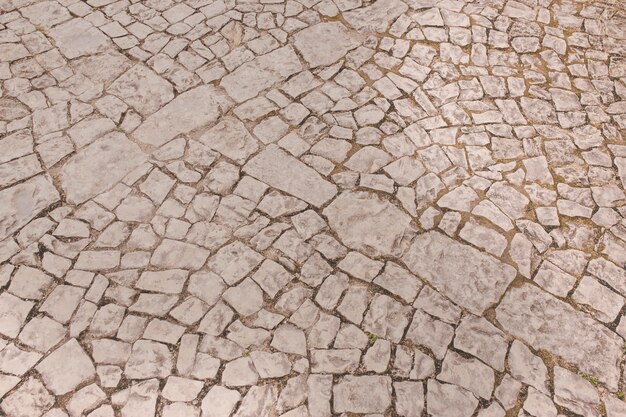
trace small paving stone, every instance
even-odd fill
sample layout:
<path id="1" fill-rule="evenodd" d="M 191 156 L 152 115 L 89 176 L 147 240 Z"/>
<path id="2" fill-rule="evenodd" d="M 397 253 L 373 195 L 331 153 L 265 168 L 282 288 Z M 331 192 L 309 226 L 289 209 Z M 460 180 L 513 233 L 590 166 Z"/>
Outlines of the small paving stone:
<path id="1" fill-rule="evenodd" d="M 625 30 L 618 2 L 334 0 L 281 1 L 130 1 L 4 1 L 0 26 L 0 415 L 23 417 L 329 417 L 333 416 L 532 417 L 626 415 L 619 384 L 624 359 L 626 276 L 626 91 Z"/>
<path id="2" fill-rule="evenodd" d="M 597 408 L 600 403 L 600 399 L 596 391 L 591 383 L 580 376 L 573 373 L 563 368 L 557 366 L 554 370 L 554 382 L 555 402 L 560 405 L 574 412 L 585 415 L 598 415 Z"/>

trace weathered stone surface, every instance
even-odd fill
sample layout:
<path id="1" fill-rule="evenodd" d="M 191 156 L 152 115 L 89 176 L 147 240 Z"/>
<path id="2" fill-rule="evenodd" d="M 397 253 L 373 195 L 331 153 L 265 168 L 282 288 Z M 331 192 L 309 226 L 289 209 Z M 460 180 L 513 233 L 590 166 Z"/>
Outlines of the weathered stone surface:
<path id="1" fill-rule="evenodd" d="M 16 417 L 40 417 L 54 405 L 55 401 L 54 396 L 49 393 L 41 382 L 37 378 L 31 377 L 15 391 L 7 396 L 0 404 L 0 408 L 8 415 Z"/>
<path id="2" fill-rule="evenodd" d="M 324 22 L 309 27 L 300 31 L 294 35 L 294 46 L 300 52 L 311 68 L 331 65 L 343 57 L 346 53 L 360 44 L 357 33 L 351 33 L 341 22 Z"/>
<path id="3" fill-rule="evenodd" d="M 626 327 L 626 144 L 626 71 L 624 19 L 609 2 L 528 0 L 470 1 L 398 0 L 131 0 L 0 0 L 0 415 L 11 417 L 493 417 L 626 416 L 626 405 L 621 398 Z"/>
<path id="4" fill-rule="evenodd" d="M 408 10 L 408 6 L 400 0 L 378 0 L 371 5 L 346 12 L 343 16 L 352 27 L 360 31 L 385 32 L 391 23 L 403 13 Z"/>
<path id="5" fill-rule="evenodd" d="M 442 365 L 442 369 L 437 377 L 440 381 L 452 383 L 464 388 L 478 396 L 486 400 L 490 399 L 494 388 L 495 378 L 493 370 L 478 360 L 473 358 L 465 358 L 453 351 L 448 351 Z"/>
<path id="6" fill-rule="evenodd" d="M 144 162 L 147 158 L 137 145 L 128 140 L 123 133 L 114 132 L 103 137 L 84 148 L 62 166 L 61 173 L 61 186 L 67 197 L 68 201 L 76 204 L 81 203 L 107 190 Z M 104 171 L 108 175 L 101 175 Z"/>
<path id="7" fill-rule="evenodd" d="M 271 186 L 301 199 L 317 207 L 321 206 L 334 197 L 337 191 L 336 186 L 325 180 L 314 170 L 274 145 L 270 145 L 266 149 L 246 163 L 242 169 L 245 173 Z"/>
<path id="8" fill-rule="evenodd" d="M 404 240 L 411 235 L 410 222 L 410 217 L 390 203 L 373 194 L 366 192 L 360 192 L 346 191 L 337 197 L 329 206 L 324 209 L 323 214 L 328 218 L 330 227 L 336 232 L 343 243 L 350 248 L 361 251 L 371 256 L 398 256 L 402 253 Z"/>
<path id="9" fill-rule="evenodd" d="M 397 415 L 405 417 L 421 417 L 424 407 L 424 387 L 422 382 L 397 381 L 393 383 L 393 386 L 396 398 L 395 408 Z"/>
<path id="10" fill-rule="evenodd" d="M 578 414 L 588 416 L 600 416 L 597 409 L 601 399 L 591 383 L 579 375 L 558 366 L 554 367 L 554 388 L 555 394 L 554 399 L 556 403 Z"/>
<path id="11" fill-rule="evenodd" d="M 156 267 L 170 269 L 179 268 L 195 270 L 200 269 L 208 257 L 209 251 L 201 247 L 189 243 L 166 239 L 161 242 L 161 244 L 155 250 L 149 262 Z"/>
<path id="12" fill-rule="evenodd" d="M 474 412 L 478 404 L 478 400 L 473 394 L 466 390 L 455 385 L 441 383 L 429 378 L 427 388 L 427 408 L 428 414 L 434 417 L 470 417 Z"/>
<path id="13" fill-rule="evenodd" d="M 269 53 L 258 57 L 253 60 L 242 65 L 222 79 L 220 86 L 224 88 L 230 97 L 239 103 L 257 96 L 259 92 L 272 86 L 277 83 L 298 72 L 303 68 L 295 52 L 291 46 L 285 46 Z"/>
<path id="14" fill-rule="evenodd" d="M 71 339 L 62 345 L 49 355 L 34 368 L 40 373 L 47 388 L 57 395 L 62 395 L 72 390 L 82 383 L 92 379 L 95 375 L 95 369 L 91 360 L 76 339 Z"/>
<path id="15" fill-rule="evenodd" d="M 133 344 L 131 354 L 125 366 L 124 373 L 127 378 L 134 379 L 164 378 L 170 375 L 173 367 L 173 358 L 166 345 L 152 341 L 140 340 Z"/>
<path id="16" fill-rule="evenodd" d="M 496 310 L 496 318 L 507 331 L 520 338 L 536 349 L 545 349 L 577 365 L 581 370 L 596 377 L 611 389 L 616 389 L 619 378 L 619 364 L 622 354 L 623 341 L 618 336 L 583 313 L 576 311 L 570 306 L 537 288 L 528 284 L 519 288 L 515 288 L 508 292 Z M 576 335 L 576 344 L 571 343 L 571 335 Z"/>
<path id="17" fill-rule="evenodd" d="M 60 199 L 60 195 L 52 183 L 47 175 L 39 175 L 26 181 L 0 191 L 0 221 L 0 241 L 18 230 L 41 212 Z"/>
<path id="18" fill-rule="evenodd" d="M 149 68 L 139 63 L 127 71 L 114 81 L 108 89 L 109 93 L 116 95 L 143 115 L 149 115 L 160 109 L 163 105 L 174 98 L 173 87 L 166 81 Z"/>
<path id="19" fill-rule="evenodd" d="M 411 311 L 409 307 L 405 306 L 388 296 L 377 294 L 373 299 L 363 321 L 363 328 L 367 331 L 382 338 L 387 339 L 395 343 L 399 343 L 409 322 Z"/>
<path id="20" fill-rule="evenodd" d="M 232 102 L 223 92 L 211 85 L 204 85 L 187 91 L 179 95 L 163 107 L 148 117 L 133 133 L 134 138 L 144 143 L 154 146 L 159 146 L 169 141 L 178 135 L 187 133 L 191 131 L 214 122 L 232 106 Z"/>
<path id="21" fill-rule="evenodd" d="M 54 40 L 56 45 L 60 50 L 68 59 L 72 59 L 87 55 L 95 54 L 104 51 L 110 44 L 108 37 L 104 35 L 101 31 L 84 19 L 80 18 L 76 18 L 56 26 L 48 32 Z"/>
<path id="22" fill-rule="evenodd" d="M 258 149 L 258 143 L 256 139 L 251 136 L 243 123 L 234 118 L 226 117 L 217 124 L 202 135 L 199 140 L 207 146 L 231 159 L 239 164 L 245 163 L 249 156 L 255 153 Z"/>
<path id="23" fill-rule="evenodd" d="M 346 376 L 333 386 L 333 410 L 337 413 L 347 412 L 358 413 L 384 413 L 391 404 L 391 378 L 383 376 Z"/>
<path id="24" fill-rule="evenodd" d="M 426 280 L 451 300 L 475 314 L 480 315 L 488 308 L 498 301 L 508 286 L 515 277 L 516 271 L 510 266 L 469 246 L 457 242 L 440 233 L 434 231 L 425 233 L 416 237 L 402 259 L 412 272 Z"/>
<path id="25" fill-rule="evenodd" d="M 201 407 L 203 417 L 226 417 L 230 416 L 241 396 L 236 390 L 231 390 L 215 384 L 208 392 L 202 401 Z"/>

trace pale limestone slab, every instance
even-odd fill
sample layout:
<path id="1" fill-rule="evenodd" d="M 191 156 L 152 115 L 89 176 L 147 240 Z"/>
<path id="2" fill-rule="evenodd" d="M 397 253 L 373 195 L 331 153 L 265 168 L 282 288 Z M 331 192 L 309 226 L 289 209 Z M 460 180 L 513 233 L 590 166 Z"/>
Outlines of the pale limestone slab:
<path id="1" fill-rule="evenodd" d="M 61 186 L 69 202 L 79 204 L 107 190 L 121 180 L 134 169 L 146 161 L 147 157 L 135 143 L 131 142 L 123 133 L 113 132 L 104 136 L 83 149 L 65 163 L 61 170 Z"/>
<path id="2" fill-rule="evenodd" d="M 285 152 L 275 145 L 270 145 L 266 149 L 246 163 L 242 169 L 245 173 L 271 186 L 301 199 L 317 207 L 321 206 L 334 197 L 337 192 L 337 187 L 324 179 L 314 170 Z"/>

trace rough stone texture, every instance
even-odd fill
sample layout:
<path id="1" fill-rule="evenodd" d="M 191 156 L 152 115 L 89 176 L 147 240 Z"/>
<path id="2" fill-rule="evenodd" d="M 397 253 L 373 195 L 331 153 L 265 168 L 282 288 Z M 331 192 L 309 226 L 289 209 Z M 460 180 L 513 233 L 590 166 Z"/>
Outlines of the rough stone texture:
<path id="1" fill-rule="evenodd" d="M 136 65 L 123 74 L 112 83 L 108 91 L 120 98 L 139 112 L 144 115 L 148 115 L 158 110 L 165 104 L 174 98 L 173 88 L 170 84 L 144 65 Z"/>
<path id="2" fill-rule="evenodd" d="M 73 59 L 82 56 L 95 54 L 104 51 L 110 43 L 109 39 L 98 29 L 82 18 L 76 18 L 56 26 L 49 31 L 50 35 L 55 41 L 55 43 L 63 54 L 69 59 Z"/>
<path id="3" fill-rule="evenodd" d="M 40 175 L 31 179 L 0 191 L 0 206 L 4 208 L 0 212 L 0 241 L 13 233 L 18 230 L 41 212 L 60 199 L 60 195 L 46 175 Z"/>
<path id="4" fill-rule="evenodd" d="M 322 212 L 328 219 L 331 227 L 337 232 L 343 244 L 353 249 L 362 251 L 372 256 L 399 256 L 402 252 L 403 239 L 411 233 L 409 227 L 410 217 L 388 202 L 368 192 L 343 192 Z"/>
<path id="5" fill-rule="evenodd" d="M 7 0 L 0 2 L 0 414 L 9 417 L 377 417 L 555 417 L 573 415 L 619 417 L 626 415 L 620 371 L 624 360 L 626 276 L 626 59 L 626 18 L 620 1 L 262 0 L 87 0 Z"/>
<path id="6" fill-rule="evenodd" d="M 478 400 L 473 394 L 466 390 L 455 385 L 441 383 L 434 380 L 430 379 L 427 386 L 427 412 L 434 417 L 470 417 L 474 412 L 478 405 Z"/>
<path id="7" fill-rule="evenodd" d="M 389 377 L 377 376 L 347 376 L 333 387 L 333 410 L 339 413 L 343 412 L 362 413 L 384 413 L 387 408 L 391 405 L 391 380 Z"/>
<path id="8" fill-rule="evenodd" d="M 275 145 L 271 145 L 247 163 L 243 168 L 244 172 L 271 186 L 301 199 L 317 207 L 321 206 L 336 195 L 337 187 L 320 177 L 318 173 L 283 151 Z M 286 175 L 286 171 L 291 173 Z"/>
<path id="9" fill-rule="evenodd" d="M 154 146 L 159 146 L 169 141 L 178 135 L 187 133 L 193 130 L 217 121 L 220 116 L 232 106 L 231 101 L 219 90 L 212 86 L 199 86 L 178 96 L 145 120 L 133 133 L 133 137 L 139 141 Z"/>
<path id="10" fill-rule="evenodd" d="M 61 171 L 61 185 L 69 201 L 76 204 L 81 203 L 107 190 L 119 181 L 126 175 L 146 160 L 146 156 L 137 145 L 127 139 L 125 135 L 120 133 L 111 133 L 84 148 L 64 164 Z M 107 171 L 107 175 L 100 174 Z"/>
<path id="11" fill-rule="evenodd" d="M 58 348 L 37 365 L 36 370 L 41 374 L 43 381 L 47 388 L 57 395 L 61 395 L 71 391 L 82 383 L 87 381 L 95 376 L 95 369 L 91 360 L 76 340 L 77 339 L 71 339 Z"/>
<path id="12" fill-rule="evenodd" d="M 294 46 L 302 55 L 311 68 L 322 66 L 327 66 L 333 64 L 344 56 L 350 50 L 358 46 L 361 43 L 356 39 L 356 35 L 347 30 L 345 26 L 339 22 L 330 22 L 326 23 L 320 23 L 309 27 L 297 33 L 294 37 Z"/>
<path id="13" fill-rule="evenodd" d="M 619 363 L 622 353 L 622 342 L 619 337 L 581 312 L 576 311 L 570 306 L 533 286 L 526 284 L 507 293 L 496 311 L 497 320 L 512 334 L 524 340 L 535 349 L 545 349 L 575 364 L 585 372 L 595 376 L 612 389 L 616 389 L 619 378 Z M 577 344 L 568 343 L 574 333 L 576 336 Z"/>
<path id="14" fill-rule="evenodd" d="M 258 143 L 250 134 L 243 123 L 233 118 L 225 118 L 201 136 L 200 141 L 213 150 L 217 151 L 236 162 L 242 164 L 247 160 L 250 155 L 255 153 L 258 149 Z"/>
<path id="15" fill-rule="evenodd" d="M 515 277 L 515 269 L 490 256 L 480 252 L 469 246 L 457 242 L 438 232 L 428 232 L 416 237 L 402 259 L 412 272 L 426 280 L 450 299 L 475 314 L 481 315 L 485 310 L 498 301 L 508 286 Z"/>
<path id="16" fill-rule="evenodd" d="M 350 11 L 344 14 L 346 21 L 353 27 L 358 30 L 365 31 L 384 32 L 394 20 L 408 9 L 407 5 L 403 2 L 399 0 L 378 0 L 369 6 Z"/>
<path id="17" fill-rule="evenodd" d="M 254 97 L 263 90 L 270 87 L 302 69 L 300 61 L 291 46 L 287 46 L 276 50 L 264 55 L 262 55 L 247 63 L 241 66 L 234 71 L 223 78 L 220 84 L 233 99 L 237 102 L 242 102 Z"/>

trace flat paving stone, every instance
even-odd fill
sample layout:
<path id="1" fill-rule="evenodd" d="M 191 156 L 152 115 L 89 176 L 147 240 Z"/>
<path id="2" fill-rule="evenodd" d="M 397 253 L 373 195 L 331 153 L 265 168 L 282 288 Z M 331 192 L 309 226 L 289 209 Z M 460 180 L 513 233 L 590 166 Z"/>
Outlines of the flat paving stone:
<path id="1" fill-rule="evenodd" d="M 618 417 L 626 414 L 620 383 L 626 333 L 626 160 L 625 17 L 618 2 L 508 1 L 492 2 L 409 0 L 260 1 L 190 0 L 81 1 L 19 0 L 1 2 L 0 28 L 0 414 L 15 417 L 383 417 L 555 417 L 570 415 Z"/>
<path id="2" fill-rule="evenodd" d="M 219 90 L 212 86 L 208 85 L 194 88 L 179 95 L 167 104 L 151 115 L 133 132 L 133 137 L 137 140 L 148 145 L 157 146 L 163 145 L 180 134 L 185 134 L 193 130 L 217 121 L 220 116 L 232 106 L 232 102 Z"/>
<path id="3" fill-rule="evenodd" d="M 22 227 L 44 210 L 54 203 L 60 200 L 60 195 L 50 180 L 46 175 L 39 175 L 26 181 L 0 191 L 0 206 L 4 208 L 0 213 L 0 240 L 2 240 Z"/>
<path id="4" fill-rule="evenodd" d="M 459 243 L 438 232 L 433 231 L 417 236 L 403 257 L 404 262 L 412 272 L 426 280 L 450 299 L 475 314 L 480 315 L 488 308 L 497 302 L 515 277 L 516 273 L 514 268 L 489 255 L 483 253 L 470 246 Z"/>
<path id="5" fill-rule="evenodd" d="M 334 63 L 343 57 L 346 53 L 360 44 L 357 35 L 350 32 L 341 22 L 329 22 L 327 23 L 319 23 L 315 25 L 298 32 L 294 37 L 294 46 L 303 56 L 311 68 L 322 66 L 328 66 Z M 332 47 L 327 46 L 332 43 Z"/>
<path id="6" fill-rule="evenodd" d="M 344 244 L 353 249 L 362 251 L 371 256 L 397 256 L 402 253 L 403 239 L 410 235 L 409 230 L 410 217 L 393 205 L 371 193 L 360 191 L 356 192 L 348 191 L 339 195 L 329 206 L 324 209 L 323 213 L 329 220 L 330 226 L 335 230 Z"/>
<path id="7" fill-rule="evenodd" d="M 346 376 L 333 387 L 333 410 L 338 413 L 344 412 L 363 413 L 384 413 L 391 404 L 391 378 L 383 376 Z"/>
<path id="8" fill-rule="evenodd" d="M 148 158 L 137 145 L 132 142 L 122 133 L 110 133 L 84 148 L 64 164 L 61 170 L 61 185 L 69 201 L 79 204 L 107 190 L 144 162 Z M 101 175 L 101 172 L 108 172 L 106 176 Z"/>
<path id="9" fill-rule="evenodd" d="M 321 206 L 335 196 L 337 192 L 336 186 L 322 178 L 319 174 L 312 169 L 274 145 L 270 145 L 266 149 L 246 163 L 243 168 L 244 172 L 271 186 L 301 199 L 317 207 Z"/>
<path id="10" fill-rule="evenodd" d="M 583 371 L 595 376 L 609 387 L 616 387 L 619 379 L 619 362 L 622 355 L 622 341 L 618 336 L 583 313 L 575 310 L 567 304 L 529 284 L 515 288 L 506 294 L 501 304 L 496 308 L 496 318 L 506 330 L 519 337 L 536 349 L 548 350 L 580 367 Z M 566 342 L 576 333 L 577 341 L 576 346 Z"/>
<path id="11" fill-rule="evenodd" d="M 242 65 L 234 71 L 223 78 L 220 84 L 226 91 L 230 97 L 239 103 L 254 97 L 260 92 L 270 87 L 292 75 L 298 72 L 302 69 L 302 65 L 297 55 L 291 46 L 285 46 L 269 53 L 258 57 L 251 61 Z"/>

